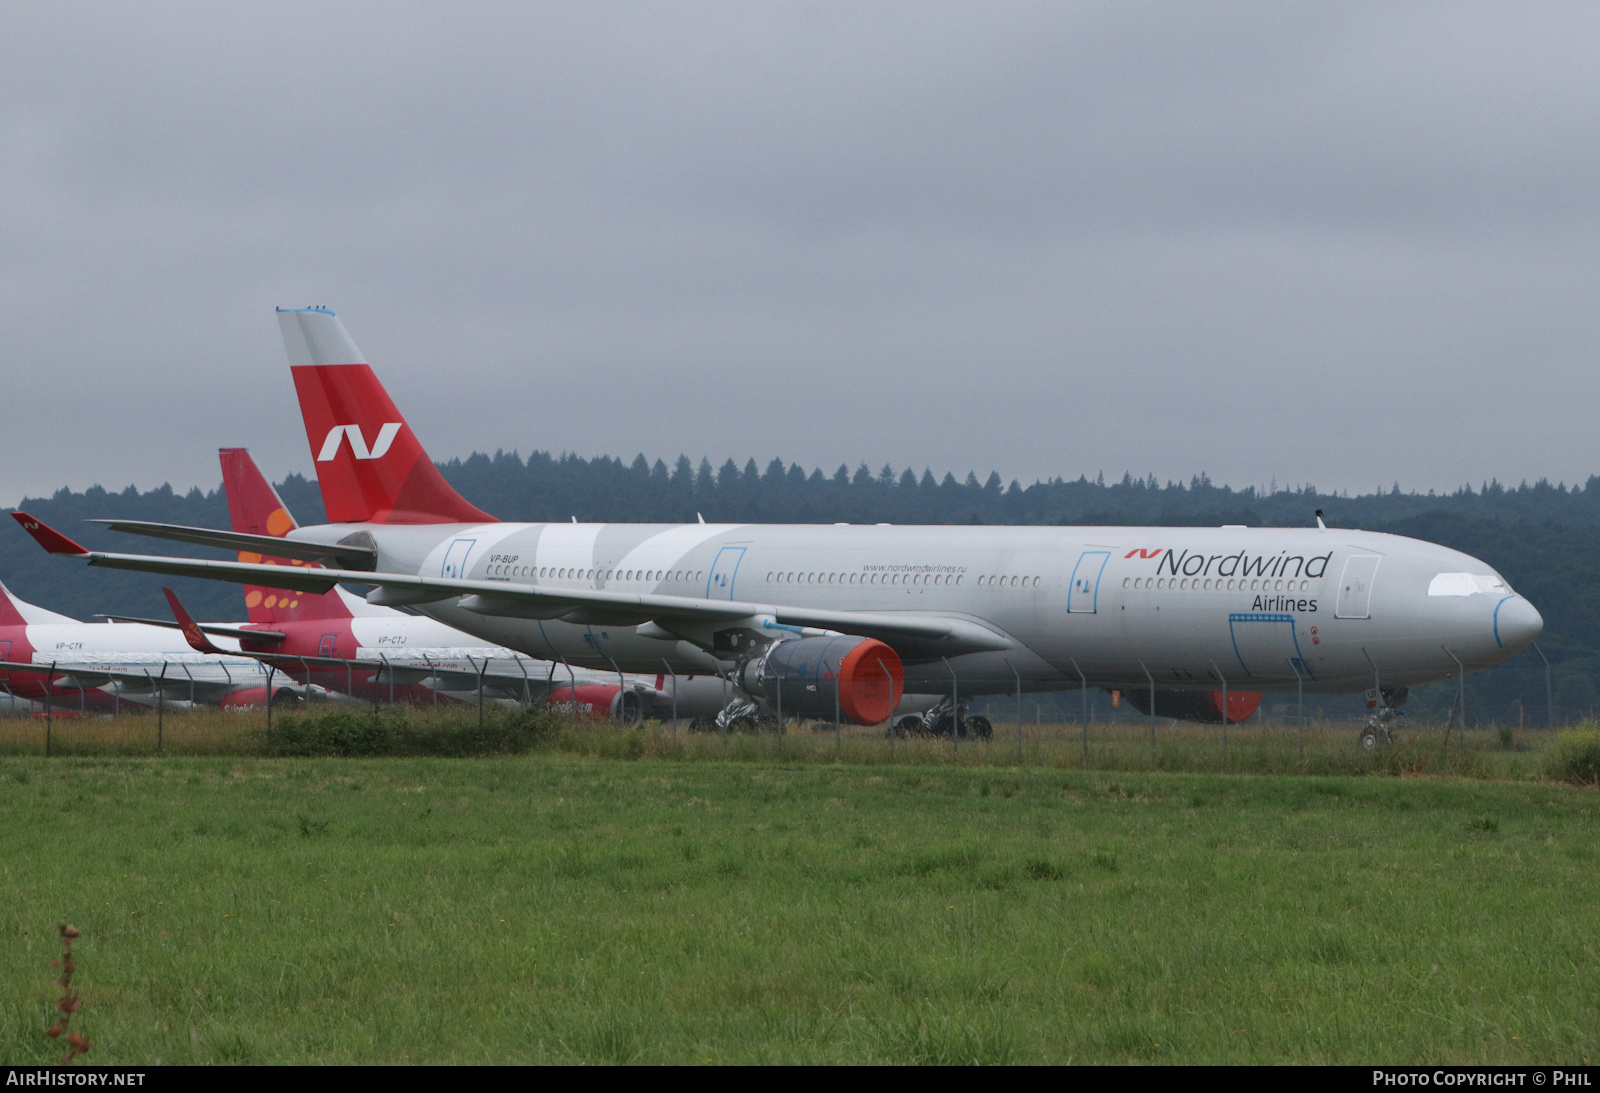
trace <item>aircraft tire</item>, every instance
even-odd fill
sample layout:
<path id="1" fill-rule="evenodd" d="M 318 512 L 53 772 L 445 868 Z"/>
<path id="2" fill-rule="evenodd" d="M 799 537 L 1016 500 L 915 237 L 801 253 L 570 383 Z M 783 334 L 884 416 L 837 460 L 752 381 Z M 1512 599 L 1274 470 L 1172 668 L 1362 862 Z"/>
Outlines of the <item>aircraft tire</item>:
<path id="1" fill-rule="evenodd" d="M 968 734 L 983 740 L 990 740 L 993 736 L 993 728 L 991 722 L 984 716 L 971 716 L 966 720 Z"/>
<path id="2" fill-rule="evenodd" d="M 914 715 L 909 715 L 892 722 L 886 730 L 886 736 L 904 739 L 925 733 L 926 729 L 922 717 Z"/>

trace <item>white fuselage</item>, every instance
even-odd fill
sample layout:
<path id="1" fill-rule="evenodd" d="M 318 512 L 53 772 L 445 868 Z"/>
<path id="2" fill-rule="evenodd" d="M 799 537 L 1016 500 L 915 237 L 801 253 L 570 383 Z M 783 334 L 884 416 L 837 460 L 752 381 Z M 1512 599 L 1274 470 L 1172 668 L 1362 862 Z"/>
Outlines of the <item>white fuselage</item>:
<path id="1" fill-rule="evenodd" d="M 290 537 L 327 544 L 359 530 L 374 536 L 380 571 L 490 581 L 548 589 L 596 589 L 844 611 L 928 614 L 974 621 L 1009 640 L 1004 651 L 941 656 L 935 644 L 905 655 L 908 691 L 941 691 L 954 679 L 966 694 L 1097 686 L 1141 686 L 1349 692 L 1374 686 L 1412 686 L 1491 666 L 1523 649 L 1543 628 L 1538 612 L 1485 563 L 1445 547 L 1399 536 L 1340 529 L 489 523 L 480 525 L 326 525 L 295 530 Z M 528 654 L 595 670 L 714 672 L 718 661 L 703 649 L 645 628 L 477 614 L 446 598 L 417 608 L 443 623 Z"/>

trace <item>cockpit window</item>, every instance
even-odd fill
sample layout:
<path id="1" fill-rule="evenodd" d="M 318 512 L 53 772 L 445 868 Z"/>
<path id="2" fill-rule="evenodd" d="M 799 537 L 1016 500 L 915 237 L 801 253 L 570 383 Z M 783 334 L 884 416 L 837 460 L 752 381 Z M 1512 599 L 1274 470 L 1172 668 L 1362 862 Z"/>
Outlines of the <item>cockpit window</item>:
<path id="1" fill-rule="evenodd" d="M 1477 574 L 1462 572 L 1441 572 L 1432 578 L 1428 591 L 1428 596 L 1454 596 L 1461 597 L 1481 594 L 1498 595 L 1511 594 L 1512 590 L 1504 579 L 1494 574 Z"/>

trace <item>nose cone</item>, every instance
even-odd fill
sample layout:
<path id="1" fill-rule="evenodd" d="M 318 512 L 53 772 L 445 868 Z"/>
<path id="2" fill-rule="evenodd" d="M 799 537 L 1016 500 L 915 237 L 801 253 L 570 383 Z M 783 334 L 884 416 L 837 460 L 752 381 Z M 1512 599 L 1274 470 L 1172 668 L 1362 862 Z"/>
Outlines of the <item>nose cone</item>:
<path id="1" fill-rule="evenodd" d="M 1522 596 L 1512 596 L 1504 599 L 1495 607 L 1494 620 L 1494 634 L 1497 643 L 1508 655 L 1520 651 L 1537 639 L 1543 631 L 1543 619 L 1539 612 Z"/>

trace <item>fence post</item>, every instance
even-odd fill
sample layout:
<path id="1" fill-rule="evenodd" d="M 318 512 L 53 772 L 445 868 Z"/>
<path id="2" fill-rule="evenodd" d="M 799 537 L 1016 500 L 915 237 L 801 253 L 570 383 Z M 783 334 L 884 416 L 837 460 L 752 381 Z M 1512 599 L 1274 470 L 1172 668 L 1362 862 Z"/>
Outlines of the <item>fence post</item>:
<path id="1" fill-rule="evenodd" d="M 563 656 L 560 662 L 567 669 L 569 677 L 570 718 L 575 724 L 577 716 L 577 705 L 575 673 Z"/>
<path id="2" fill-rule="evenodd" d="M 1150 705 L 1147 720 L 1149 730 L 1150 746 L 1154 749 L 1156 741 L 1154 718 L 1154 711 L 1156 703 L 1156 689 L 1153 677 L 1143 662 L 1139 661 L 1139 665 L 1149 681 L 1150 695 Z"/>
<path id="3" fill-rule="evenodd" d="M 1017 756 L 1019 765 L 1022 761 L 1023 755 L 1022 710 L 1022 687 L 1020 675 L 1007 657 L 1005 662 L 1014 675 L 1016 686 L 1016 722 Z"/>
<path id="4" fill-rule="evenodd" d="M 626 724 L 626 701 L 627 689 L 624 675 L 613 658 L 607 654 L 603 654 L 619 678 L 619 691 L 617 702 L 619 724 Z M 641 704 L 641 725 L 642 723 L 642 702 Z"/>
<path id="5" fill-rule="evenodd" d="M 1299 741 L 1299 757 L 1303 762 L 1304 756 L 1304 737 L 1305 719 L 1303 701 L 1303 677 L 1299 667 L 1292 657 L 1285 657 L 1295 674 L 1297 682 L 1297 704 L 1299 727 L 1298 735 Z"/>
<path id="6" fill-rule="evenodd" d="M 273 687 L 274 676 L 276 671 L 276 666 L 268 663 L 267 668 L 266 699 L 266 732 L 269 742 L 271 735 Z"/>
<path id="7" fill-rule="evenodd" d="M 949 665 L 947 657 L 940 657 L 952 677 L 952 738 L 954 753 L 959 755 L 959 734 L 960 728 L 958 679 L 954 669 Z"/>
<path id="8" fill-rule="evenodd" d="M 663 657 L 662 662 L 672 682 L 672 713 L 671 734 L 673 741 L 677 739 L 678 723 L 678 698 L 677 694 L 678 686 L 676 674 L 667 660 Z M 781 697 L 780 699 L 780 731 L 781 727 Z"/>
<path id="9" fill-rule="evenodd" d="M 1212 668 L 1217 674 L 1222 684 L 1223 764 L 1223 769 L 1227 770 L 1228 750 L 1228 727 L 1229 723 L 1228 706 L 1228 685 L 1225 677 L 1216 666 L 1215 662 L 1212 662 Z"/>
<path id="10" fill-rule="evenodd" d="M 1456 665 L 1457 670 L 1458 690 L 1457 712 L 1460 718 L 1462 728 L 1461 737 L 1461 745 L 1463 752 L 1465 749 L 1465 735 L 1466 731 L 1464 697 L 1464 667 L 1458 657 L 1449 649 L 1441 646 L 1450 658 Z M 1447 724 L 1444 740 L 1444 749 L 1448 748 L 1449 725 Z"/>
<path id="11" fill-rule="evenodd" d="M 51 739 L 53 724 L 53 708 L 51 698 L 51 690 L 57 663 L 53 661 L 48 674 L 44 682 L 44 695 L 46 718 L 46 757 L 50 757 L 52 743 Z"/>
<path id="12" fill-rule="evenodd" d="M 1082 756 L 1086 768 L 1088 761 L 1088 725 L 1089 721 L 1088 712 L 1087 681 L 1086 676 L 1078 665 L 1075 659 L 1069 658 L 1075 670 L 1080 677 L 1081 701 L 1081 709 L 1080 713 L 1082 742 Z"/>
<path id="13" fill-rule="evenodd" d="M 900 705 L 894 699 L 894 674 L 883 663 L 883 657 L 877 658 L 878 665 L 883 671 L 883 682 L 890 684 L 890 734 L 890 755 L 894 755 L 894 708 Z M 778 683 L 778 693 L 782 696 L 782 682 Z"/>
<path id="14" fill-rule="evenodd" d="M 157 749 L 160 753 L 164 747 L 164 679 L 169 666 L 164 660 L 162 670 L 157 680 L 158 716 L 158 734 Z"/>
<path id="15" fill-rule="evenodd" d="M 1537 644 L 1533 642 L 1532 647 L 1543 662 L 1546 686 L 1547 706 L 1547 729 L 1553 731 L 1553 694 L 1551 684 L 1551 672 L 1550 663 Z"/>

